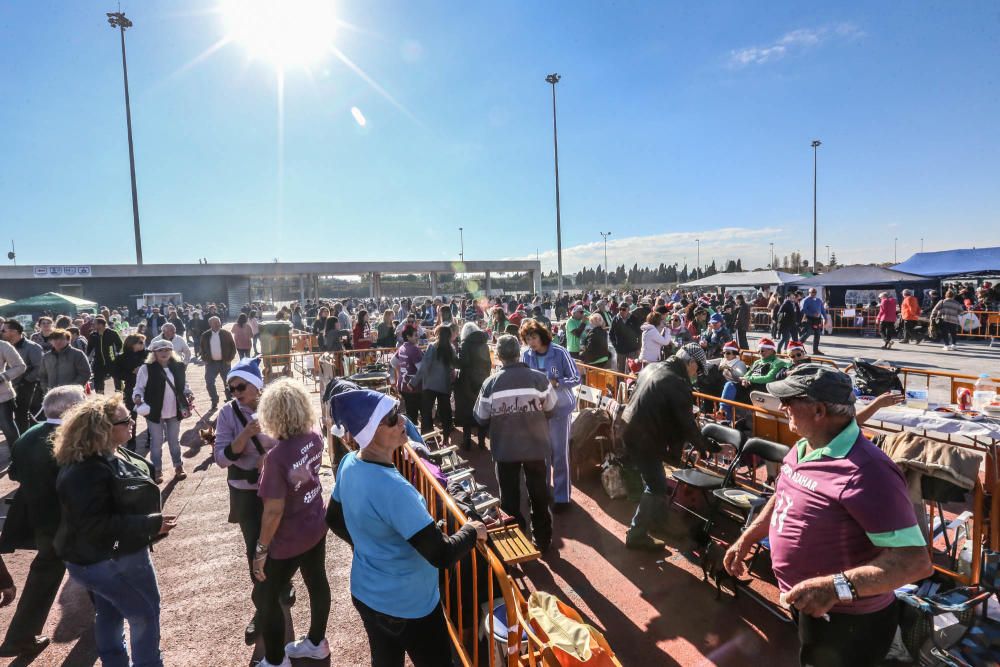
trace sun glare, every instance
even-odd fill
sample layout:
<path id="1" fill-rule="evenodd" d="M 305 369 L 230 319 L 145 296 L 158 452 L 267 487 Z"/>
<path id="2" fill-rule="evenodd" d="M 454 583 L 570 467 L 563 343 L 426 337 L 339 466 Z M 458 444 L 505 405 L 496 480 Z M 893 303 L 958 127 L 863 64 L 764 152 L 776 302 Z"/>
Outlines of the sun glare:
<path id="1" fill-rule="evenodd" d="M 333 38 L 338 22 L 332 0 L 221 0 L 220 9 L 224 21 L 227 38 L 244 46 L 252 58 L 263 60 L 281 69 L 298 66 L 305 67 L 318 63 L 332 54 Z"/>

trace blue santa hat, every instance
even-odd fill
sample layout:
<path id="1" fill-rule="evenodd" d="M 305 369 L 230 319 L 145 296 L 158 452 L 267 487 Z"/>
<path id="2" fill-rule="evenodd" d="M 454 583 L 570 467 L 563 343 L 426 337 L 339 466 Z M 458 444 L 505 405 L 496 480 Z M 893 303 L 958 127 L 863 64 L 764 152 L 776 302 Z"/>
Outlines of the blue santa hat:
<path id="1" fill-rule="evenodd" d="M 259 390 L 262 390 L 264 382 L 260 367 L 261 358 L 257 357 L 247 357 L 234 364 L 226 378 L 227 383 L 234 377 L 240 378 L 247 381 Z"/>
<path id="2" fill-rule="evenodd" d="M 384 394 L 370 390 L 363 389 L 343 392 L 335 395 L 332 404 L 334 414 L 337 422 L 342 424 L 362 449 L 369 445 L 382 419 L 398 405 L 398 401 Z"/>

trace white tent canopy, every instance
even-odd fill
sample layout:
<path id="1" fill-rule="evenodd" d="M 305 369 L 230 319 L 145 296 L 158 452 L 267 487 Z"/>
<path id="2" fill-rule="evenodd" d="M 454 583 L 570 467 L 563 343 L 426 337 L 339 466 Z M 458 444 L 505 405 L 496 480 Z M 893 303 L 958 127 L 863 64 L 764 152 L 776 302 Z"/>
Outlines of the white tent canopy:
<path id="1" fill-rule="evenodd" d="M 744 287 L 748 286 L 757 287 L 775 286 L 789 284 L 802 280 L 801 276 L 774 270 L 761 270 L 759 271 L 720 273 L 693 281 L 683 283 L 681 287 Z"/>

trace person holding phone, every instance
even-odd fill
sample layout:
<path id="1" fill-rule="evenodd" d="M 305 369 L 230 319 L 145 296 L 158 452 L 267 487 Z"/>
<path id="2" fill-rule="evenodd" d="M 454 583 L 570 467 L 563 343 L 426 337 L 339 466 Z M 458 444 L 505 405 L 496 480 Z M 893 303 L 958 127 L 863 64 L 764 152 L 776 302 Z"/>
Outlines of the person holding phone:
<path id="1" fill-rule="evenodd" d="M 55 485 L 62 514 L 54 542 L 56 552 L 64 561 L 71 578 L 87 590 L 94 603 L 96 614 L 94 631 L 98 656 L 105 665 L 130 664 L 162 667 L 160 647 L 160 594 L 150 554 L 150 544 L 167 536 L 177 524 L 176 517 L 162 514 L 159 487 L 152 481 L 150 464 L 123 447 L 131 436 L 132 417 L 119 394 L 94 396 L 64 412 L 62 426 L 56 431 L 54 444 L 55 458 L 61 468 Z M 124 641 L 124 625 L 127 620 L 130 628 L 131 657 Z"/>
<path id="2" fill-rule="evenodd" d="M 416 667 L 433 667 L 452 664 L 450 640 L 441 602 L 438 570 L 450 567 L 488 537 L 484 523 L 467 521 L 453 536 L 445 536 L 427 510 L 426 499 L 397 471 L 392 454 L 408 440 L 397 400 L 369 389 L 337 393 L 332 405 L 336 420 L 344 425 L 360 448 L 344 457 L 337 468 L 336 481 L 326 515 L 326 523 L 336 535 L 354 547 L 351 575 L 351 597 L 362 619 L 369 640 L 372 666 L 381 667 L 402 667 L 407 654 Z"/>

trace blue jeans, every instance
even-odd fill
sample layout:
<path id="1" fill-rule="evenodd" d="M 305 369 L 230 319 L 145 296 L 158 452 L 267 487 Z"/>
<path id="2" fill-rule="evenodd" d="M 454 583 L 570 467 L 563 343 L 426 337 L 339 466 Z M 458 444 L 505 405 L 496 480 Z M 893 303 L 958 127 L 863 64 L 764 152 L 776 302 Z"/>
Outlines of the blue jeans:
<path id="1" fill-rule="evenodd" d="M 104 667 L 163 667 L 160 649 L 160 595 L 148 548 L 136 552 L 89 565 L 66 564 L 69 575 L 91 593 L 96 612 L 95 635 L 97 651 Z M 124 640 L 124 620 L 129 622 L 132 656 L 130 661 Z"/>
<path id="2" fill-rule="evenodd" d="M 644 490 L 637 509 L 630 526 L 630 532 L 635 531 L 636 534 L 647 534 L 649 529 L 656 518 L 665 518 L 661 515 L 667 511 L 665 501 L 668 494 L 668 484 L 663 462 L 658 456 L 632 456 L 632 461 L 640 473 L 644 486 Z"/>
<path id="3" fill-rule="evenodd" d="M 735 400 L 738 392 L 739 384 L 731 381 L 727 381 L 724 386 L 721 393 L 720 398 L 731 400 Z M 727 420 L 732 421 L 733 419 L 734 406 L 722 402 L 721 406 Z"/>

